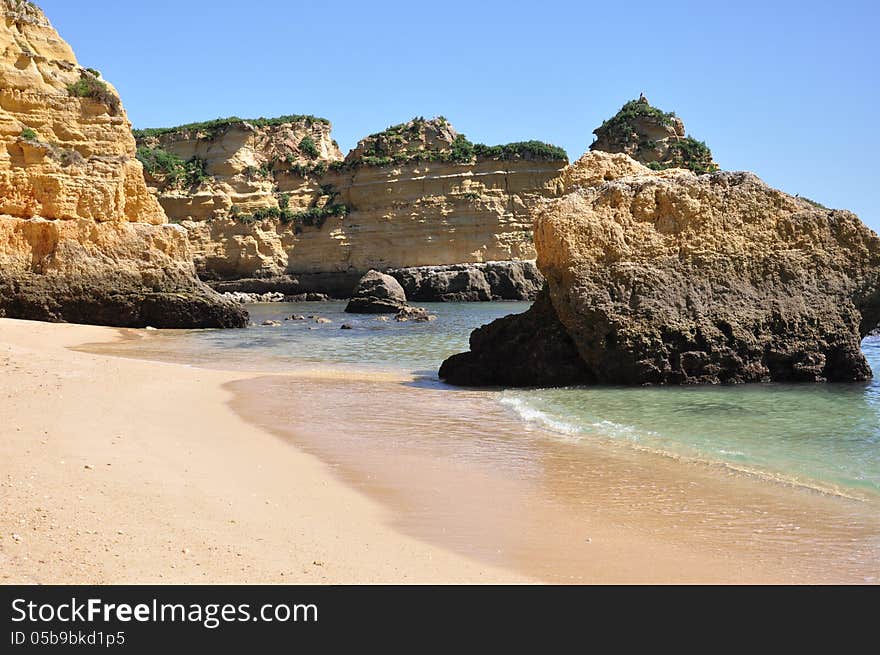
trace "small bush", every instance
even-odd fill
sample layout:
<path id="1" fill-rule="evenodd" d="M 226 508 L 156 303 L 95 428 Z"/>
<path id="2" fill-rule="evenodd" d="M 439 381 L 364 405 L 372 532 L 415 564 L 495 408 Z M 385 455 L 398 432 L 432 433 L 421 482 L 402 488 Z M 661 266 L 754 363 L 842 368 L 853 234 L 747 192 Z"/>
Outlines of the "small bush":
<path id="1" fill-rule="evenodd" d="M 313 139 L 309 136 L 305 136 L 300 142 L 299 147 L 302 153 L 312 159 L 316 159 L 319 155 L 319 151 Z"/>
<path id="2" fill-rule="evenodd" d="M 36 132 L 32 129 L 27 127 L 22 130 L 20 137 L 24 139 L 30 141 L 36 141 L 38 138 Z"/>
<path id="3" fill-rule="evenodd" d="M 706 143 L 689 137 L 670 143 L 666 161 L 660 164 L 661 169 L 676 167 L 689 169 L 698 174 L 708 173 L 717 169 L 712 161 L 712 154 Z"/>
<path id="4" fill-rule="evenodd" d="M 88 70 L 83 70 L 78 81 L 67 86 L 68 93 L 74 97 L 85 98 L 89 98 L 101 103 L 107 107 L 111 115 L 117 115 L 121 109 L 121 103 L 119 98 L 104 82 L 100 80 Z"/>
<path id="5" fill-rule="evenodd" d="M 235 206 L 230 209 L 230 217 L 237 222 L 249 225 L 266 219 L 277 219 L 284 225 L 293 224 L 297 234 L 301 233 L 303 225 L 321 228 L 329 217 L 333 216 L 344 217 L 349 213 L 349 209 L 346 205 L 339 203 L 331 203 L 321 207 L 313 207 L 306 210 L 296 212 L 289 210 L 289 198 L 281 207 L 281 198 L 279 198 L 279 206 L 259 208 L 249 213 L 245 213 Z"/>
<path id="6" fill-rule="evenodd" d="M 159 148 L 139 147 L 137 151 L 137 158 L 142 164 L 147 172 L 154 176 L 164 178 L 165 184 L 170 187 L 176 188 L 185 186 L 190 187 L 201 183 L 211 177 L 206 170 L 206 161 L 198 157 L 194 157 L 186 161 L 174 154 Z"/>

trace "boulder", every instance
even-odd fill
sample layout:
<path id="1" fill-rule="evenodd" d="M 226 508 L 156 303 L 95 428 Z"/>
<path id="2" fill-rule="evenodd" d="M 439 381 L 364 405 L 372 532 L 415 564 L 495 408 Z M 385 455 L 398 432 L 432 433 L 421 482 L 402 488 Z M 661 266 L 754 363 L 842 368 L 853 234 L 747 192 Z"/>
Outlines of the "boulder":
<path id="1" fill-rule="evenodd" d="M 624 155 L 592 152 L 573 165 L 568 180 L 602 179 L 593 185 L 569 184 L 562 198 L 548 203 L 535 222 L 538 264 L 548 283 L 549 304 L 482 328 L 472 335 L 471 352 L 446 361 L 440 373 L 450 382 L 525 386 L 549 384 L 547 370 L 561 366 L 547 339 L 559 344 L 559 325 L 574 345 L 584 368 L 582 381 L 606 384 L 675 384 L 782 381 L 790 382 L 859 381 L 872 375 L 860 348 L 860 340 L 880 323 L 880 238 L 850 212 L 829 209 L 771 188 L 751 173 L 718 172 L 699 176 L 680 169 L 657 172 L 640 166 Z M 519 344 L 520 358 L 511 353 L 511 342 Z M 618 178 L 607 173 L 630 170 Z"/>
<path id="2" fill-rule="evenodd" d="M 394 314 L 407 307 L 406 297 L 403 289 L 396 279 L 388 275 L 371 269 L 359 281 L 345 310 L 349 313 Z"/>
<path id="3" fill-rule="evenodd" d="M 436 320 L 437 316 L 429 313 L 425 308 L 408 306 L 402 309 L 396 314 L 395 319 L 398 322 L 406 322 L 410 321 L 422 323 Z"/>

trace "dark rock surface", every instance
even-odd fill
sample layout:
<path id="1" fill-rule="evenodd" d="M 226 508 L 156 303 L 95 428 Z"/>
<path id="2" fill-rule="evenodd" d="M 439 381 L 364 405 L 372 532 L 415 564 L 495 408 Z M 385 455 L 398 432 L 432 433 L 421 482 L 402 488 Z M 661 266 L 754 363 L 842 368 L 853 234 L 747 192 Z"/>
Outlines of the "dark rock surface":
<path id="1" fill-rule="evenodd" d="M 108 280 L 86 283 L 54 276 L 50 278 L 34 275 L 28 279 L 0 280 L 0 316 L 29 320 L 140 328 L 150 326 L 158 328 L 230 328 L 245 327 L 248 323 L 248 313 L 238 304 L 224 299 L 204 286 L 184 288 L 174 292 L 154 292 L 144 288 L 141 284 L 127 284 L 125 280 Z"/>
<path id="2" fill-rule="evenodd" d="M 255 294 L 280 293 L 286 296 L 302 296 L 302 294 L 323 294 L 329 297 L 339 299 L 348 298 L 363 273 L 359 272 L 339 272 L 337 273 L 298 273 L 276 277 L 229 279 L 224 280 L 206 279 L 206 283 L 211 287 L 221 293 L 242 293 Z"/>
<path id="3" fill-rule="evenodd" d="M 533 306 L 525 313 L 505 316 L 475 330 L 470 336 L 470 351 L 454 355 L 442 363 L 439 373 L 440 378 L 451 384 L 463 386 L 566 386 L 593 382 L 594 378 L 580 357 L 573 342 L 557 318 L 546 289 L 539 294 Z"/>
<path id="4" fill-rule="evenodd" d="M 448 302 L 510 300 L 534 300 L 543 285 L 544 279 L 533 261 L 506 261 L 440 266 L 429 266 L 393 269 L 387 272 L 401 284 L 409 301 L 430 302 Z"/>

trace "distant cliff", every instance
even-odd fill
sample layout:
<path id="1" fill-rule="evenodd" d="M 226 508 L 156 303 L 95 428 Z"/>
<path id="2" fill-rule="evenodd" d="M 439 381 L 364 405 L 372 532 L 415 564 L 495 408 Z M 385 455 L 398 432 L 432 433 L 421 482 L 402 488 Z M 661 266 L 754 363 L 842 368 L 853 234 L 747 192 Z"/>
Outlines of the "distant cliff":
<path id="1" fill-rule="evenodd" d="M 531 208 L 540 200 L 557 194 L 557 177 L 568 161 L 563 150 L 535 141 L 496 146 L 476 145 L 455 131 L 445 118 L 416 119 L 365 138 L 344 160 L 330 134 L 330 123 L 310 116 L 252 120 L 230 119 L 176 128 L 135 132 L 149 183 L 170 218 L 187 228 L 199 274 L 206 280 L 263 279 L 318 273 L 355 275 L 366 270 L 534 259 Z"/>
<path id="2" fill-rule="evenodd" d="M 699 174 L 717 170 L 718 166 L 713 160 L 711 151 L 705 143 L 687 135 L 682 120 L 672 112 L 666 112 L 650 105 L 643 94 L 638 100 L 629 101 L 612 117 L 595 130 L 596 139 L 590 147 L 590 151 L 599 151 L 611 153 L 623 153 L 654 170 L 673 168 L 685 168 Z"/>
<path id="3" fill-rule="evenodd" d="M 0 26 L 0 315 L 18 318 L 134 326 L 194 327 L 243 325 L 247 319 L 240 309 L 221 299 L 196 278 L 186 234 L 179 226 L 168 225 L 164 212 L 146 186 L 127 118 L 116 90 L 94 69 L 80 67 L 73 53 L 35 4 L 21 0 L 0 0 L 3 22 Z"/>

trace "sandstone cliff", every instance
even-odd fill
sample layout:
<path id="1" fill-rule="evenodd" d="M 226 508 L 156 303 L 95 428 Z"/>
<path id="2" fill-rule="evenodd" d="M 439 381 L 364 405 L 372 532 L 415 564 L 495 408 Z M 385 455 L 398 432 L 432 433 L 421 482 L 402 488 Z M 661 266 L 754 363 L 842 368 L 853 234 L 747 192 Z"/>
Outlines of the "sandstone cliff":
<path id="1" fill-rule="evenodd" d="M 0 269 L 0 313 L 12 317 L 126 325 L 188 326 L 241 325 L 246 319 L 241 310 L 224 301 L 197 280 L 185 234 L 166 222 L 166 216 L 144 183 L 128 121 L 115 89 L 94 70 L 80 67 L 72 51 L 33 3 L 16 0 L 0 0 L 4 23 L 0 29 Z"/>
<path id="2" fill-rule="evenodd" d="M 860 339 L 880 323 L 880 239 L 850 212 L 828 209 L 770 188 L 751 173 L 716 173 L 701 176 L 679 169 L 655 172 L 623 156 L 592 152 L 567 170 L 564 196 L 548 203 L 536 219 L 538 265 L 548 280 L 550 304 L 529 317 L 505 319 L 506 324 L 483 329 L 484 333 L 530 332 L 538 312 L 543 323 L 562 327 L 573 345 L 561 359 L 578 359 L 585 366 L 566 382 L 622 384 L 787 381 L 852 381 L 868 379 L 872 374 L 860 350 Z M 516 358 L 497 340 L 482 338 L 472 341 L 472 351 L 447 361 L 442 372 L 447 380 L 463 384 L 509 383 L 530 385 L 548 383 L 547 367 L 531 367 L 536 373 L 511 380 L 509 370 L 533 358 L 546 344 L 527 341 Z"/>
<path id="3" fill-rule="evenodd" d="M 710 172 L 718 169 L 718 165 L 713 161 L 711 150 L 703 143 L 686 134 L 683 122 L 672 112 L 665 112 L 650 105 L 643 94 L 639 99 L 627 102 L 616 115 L 606 121 L 594 131 L 596 139 L 589 150 L 625 154 L 655 170 L 670 168 L 686 168 L 698 173 Z"/>
<path id="4" fill-rule="evenodd" d="M 291 277 L 317 274 L 344 275 L 353 280 L 369 269 L 534 259 L 531 210 L 537 202 L 558 192 L 556 178 L 567 161 L 562 150 L 533 141 L 493 147 L 470 143 L 443 118 L 414 120 L 366 138 L 343 160 L 330 135 L 328 122 L 308 117 L 308 122 L 261 121 L 218 121 L 222 129 L 180 128 L 137 132 L 143 158 L 154 173 L 146 178 L 171 218 L 188 229 L 199 274 L 206 280 L 277 279 L 278 288 L 289 288 Z M 178 171 L 171 186 L 149 159 L 169 153 L 174 156 L 167 166 Z M 310 157 L 299 145 L 306 135 L 315 146 Z"/>

